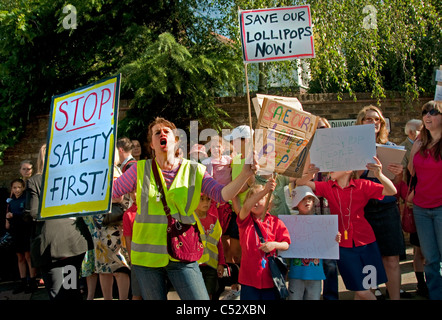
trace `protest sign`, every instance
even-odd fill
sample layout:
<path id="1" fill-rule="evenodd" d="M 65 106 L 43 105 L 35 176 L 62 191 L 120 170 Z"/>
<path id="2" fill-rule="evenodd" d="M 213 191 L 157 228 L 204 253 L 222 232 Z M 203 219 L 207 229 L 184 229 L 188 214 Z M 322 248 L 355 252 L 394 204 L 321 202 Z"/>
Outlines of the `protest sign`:
<path id="1" fill-rule="evenodd" d="M 406 151 L 404 146 L 395 146 L 376 144 L 376 155 L 382 164 L 382 173 L 391 180 L 396 176 L 387 168 L 389 164 L 396 163 L 401 164 L 404 156 L 405 156 Z M 374 177 L 374 173 L 370 170 L 367 177 Z"/>
<path id="2" fill-rule="evenodd" d="M 336 237 L 338 233 L 338 215 L 279 215 L 279 217 L 285 224 L 290 234 L 291 242 L 288 250 L 279 252 L 283 258 L 308 258 L 331 259 L 339 259 L 339 245 L 336 241 Z"/>
<path id="3" fill-rule="evenodd" d="M 313 31 L 310 8 L 309 4 L 304 6 L 271 8 L 250 10 L 240 10 L 239 15 L 241 39 L 243 51 L 243 56 L 244 62 L 256 62 L 286 60 L 301 58 L 314 58 L 314 46 Z"/>
<path id="4" fill-rule="evenodd" d="M 303 110 L 302 106 L 300 102 L 297 98 L 293 97 L 289 97 L 277 96 L 260 94 L 256 94 L 256 97 L 252 99 L 253 104 L 254 106 L 255 112 L 259 121 L 259 117 L 264 99 L 265 98 L 271 99 L 280 102 L 299 110 Z"/>
<path id="5" fill-rule="evenodd" d="M 321 172 L 356 170 L 366 170 L 366 164 L 374 162 L 373 156 L 376 156 L 376 148 L 374 124 L 322 129 L 316 131 L 313 144 L 310 149 L 310 162 L 319 168 Z"/>
<path id="6" fill-rule="evenodd" d="M 274 172 L 288 176 L 298 177 L 302 176 L 302 172 L 313 137 L 316 130 L 319 117 L 276 100 L 265 97 L 263 101 L 257 128 L 255 131 L 255 149 L 258 154 L 258 159 L 261 170 L 265 172 Z"/>
<path id="7" fill-rule="evenodd" d="M 120 83 L 120 75 L 119 75 L 52 98 L 47 145 L 47 151 L 43 176 L 39 219 L 61 218 L 101 213 L 106 213 L 110 212 L 115 149 L 116 124 L 117 124 Z"/>

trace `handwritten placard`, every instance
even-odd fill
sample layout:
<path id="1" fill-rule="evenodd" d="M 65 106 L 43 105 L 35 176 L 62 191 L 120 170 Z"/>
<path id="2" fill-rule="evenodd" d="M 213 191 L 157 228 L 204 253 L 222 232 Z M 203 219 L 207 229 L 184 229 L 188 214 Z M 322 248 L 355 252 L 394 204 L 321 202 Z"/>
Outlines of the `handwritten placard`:
<path id="1" fill-rule="evenodd" d="M 245 62 L 257 62 L 283 60 L 287 60 L 301 58 L 315 58 L 314 47 L 313 31 L 310 8 L 309 4 L 304 6 L 272 8 L 249 10 L 240 10 L 239 15 L 241 39 L 243 51 L 243 58 Z"/>
<path id="2" fill-rule="evenodd" d="M 287 176 L 300 177 L 302 173 L 305 162 L 314 134 L 316 130 L 319 117 L 279 101 L 265 97 L 263 101 L 257 128 L 255 131 L 255 149 L 257 152 L 261 171 L 279 173 Z"/>
<path id="3" fill-rule="evenodd" d="M 311 258 L 334 259 L 339 259 L 339 245 L 336 241 L 336 237 L 338 233 L 338 215 L 279 215 L 278 217 L 284 222 L 290 234 L 291 242 L 288 250 L 279 252 L 281 256 L 287 258 Z"/>
<path id="4" fill-rule="evenodd" d="M 366 164 L 374 162 L 373 156 L 376 156 L 376 147 L 374 125 L 369 123 L 368 125 L 363 125 L 344 127 L 320 129 L 316 131 L 313 143 L 310 149 L 310 155 L 311 163 L 316 165 L 322 172 L 357 170 L 366 170 Z"/>
<path id="5" fill-rule="evenodd" d="M 117 76 L 107 79 L 52 98 L 47 145 L 47 151 L 43 175 L 42 194 L 40 205 L 40 219 L 58 218 L 110 212 L 114 160 L 116 128 L 117 121 L 120 83 L 120 75 Z"/>

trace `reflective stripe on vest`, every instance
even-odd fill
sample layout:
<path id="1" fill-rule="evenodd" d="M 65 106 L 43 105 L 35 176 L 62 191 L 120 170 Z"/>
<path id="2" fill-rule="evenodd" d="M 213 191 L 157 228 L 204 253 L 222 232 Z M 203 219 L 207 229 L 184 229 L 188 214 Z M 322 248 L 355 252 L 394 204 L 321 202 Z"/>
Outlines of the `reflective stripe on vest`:
<path id="1" fill-rule="evenodd" d="M 241 159 L 241 154 L 237 154 L 232 160 L 232 165 L 231 163 L 232 171 L 232 180 L 234 180 L 241 172 L 245 163 L 245 158 L 243 159 Z M 247 189 L 247 190 L 243 192 L 238 194 L 238 197 L 240 201 L 241 206 L 243 205 L 245 198 L 249 189 Z"/>
<path id="2" fill-rule="evenodd" d="M 138 208 L 133 227 L 133 233 L 131 251 L 131 259 L 133 264 L 150 267 L 160 267 L 165 266 L 172 260 L 167 251 L 167 219 L 162 202 L 157 196 L 160 194 L 156 185 L 154 176 L 152 172 L 152 165 L 157 165 L 155 161 L 149 160 L 138 161 L 137 168 L 137 206 Z M 168 205 L 171 210 L 171 215 L 182 223 L 191 224 L 196 223 L 193 214 L 199 203 L 203 177 L 205 170 L 204 166 L 183 158 L 180 167 L 169 189 L 168 190 L 163 176 L 160 169 L 159 173 Z"/>
<path id="3" fill-rule="evenodd" d="M 198 261 L 199 264 L 207 264 L 217 270 L 219 257 L 218 252 L 218 244 L 221 239 L 222 233 L 222 229 L 218 218 L 213 228 L 211 233 L 207 236 L 197 214 L 194 214 L 199 229 L 202 242 L 204 247 L 204 251 L 202 257 Z"/>

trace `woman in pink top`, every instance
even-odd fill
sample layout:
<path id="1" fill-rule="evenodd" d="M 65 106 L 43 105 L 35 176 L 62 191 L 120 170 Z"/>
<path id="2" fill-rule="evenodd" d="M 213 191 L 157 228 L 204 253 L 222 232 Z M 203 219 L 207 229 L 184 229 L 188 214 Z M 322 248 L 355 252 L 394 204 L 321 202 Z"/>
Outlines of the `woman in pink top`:
<path id="1" fill-rule="evenodd" d="M 408 167 L 412 175 L 416 174 L 417 178 L 417 183 L 413 200 L 414 205 L 413 210 L 417 231 L 421 246 L 422 251 L 426 261 L 424 268 L 430 300 L 442 300 L 442 191 L 442 143 L 441 139 L 442 129 L 442 102 L 438 101 L 430 101 L 422 106 L 423 127 L 420 136 L 414 144 L 411 153 Z"/>

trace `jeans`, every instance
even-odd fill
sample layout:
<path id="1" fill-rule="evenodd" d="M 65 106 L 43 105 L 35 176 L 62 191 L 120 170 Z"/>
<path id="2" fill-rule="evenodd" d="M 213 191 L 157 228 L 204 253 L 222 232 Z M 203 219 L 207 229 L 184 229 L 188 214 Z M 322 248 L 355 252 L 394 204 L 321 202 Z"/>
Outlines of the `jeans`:
<path id="1" fill-rule="evenodd" d="M 414 205 L 413 210 L 417 231 L 421 247 L 421 249 L 426 261 L 424 268 L 429 295 L 430 299 L 435 300 L 442 300 L 442 206 L 428 209 Z"/>
<path id="2" fill-rule="evenodd" d="M 164 267 L 156 268 L 133 265 L 132 268 L 136 275 L 142 296 L 144 300 L 167 300 L 167 293 L 168 291 L 167 280 L 168 278 L 177 292 L 181 300 L 209 300 L 209 298 L 199 266 L 197 262 L 187 263 L 170 261 L 168 265 Z"/>

